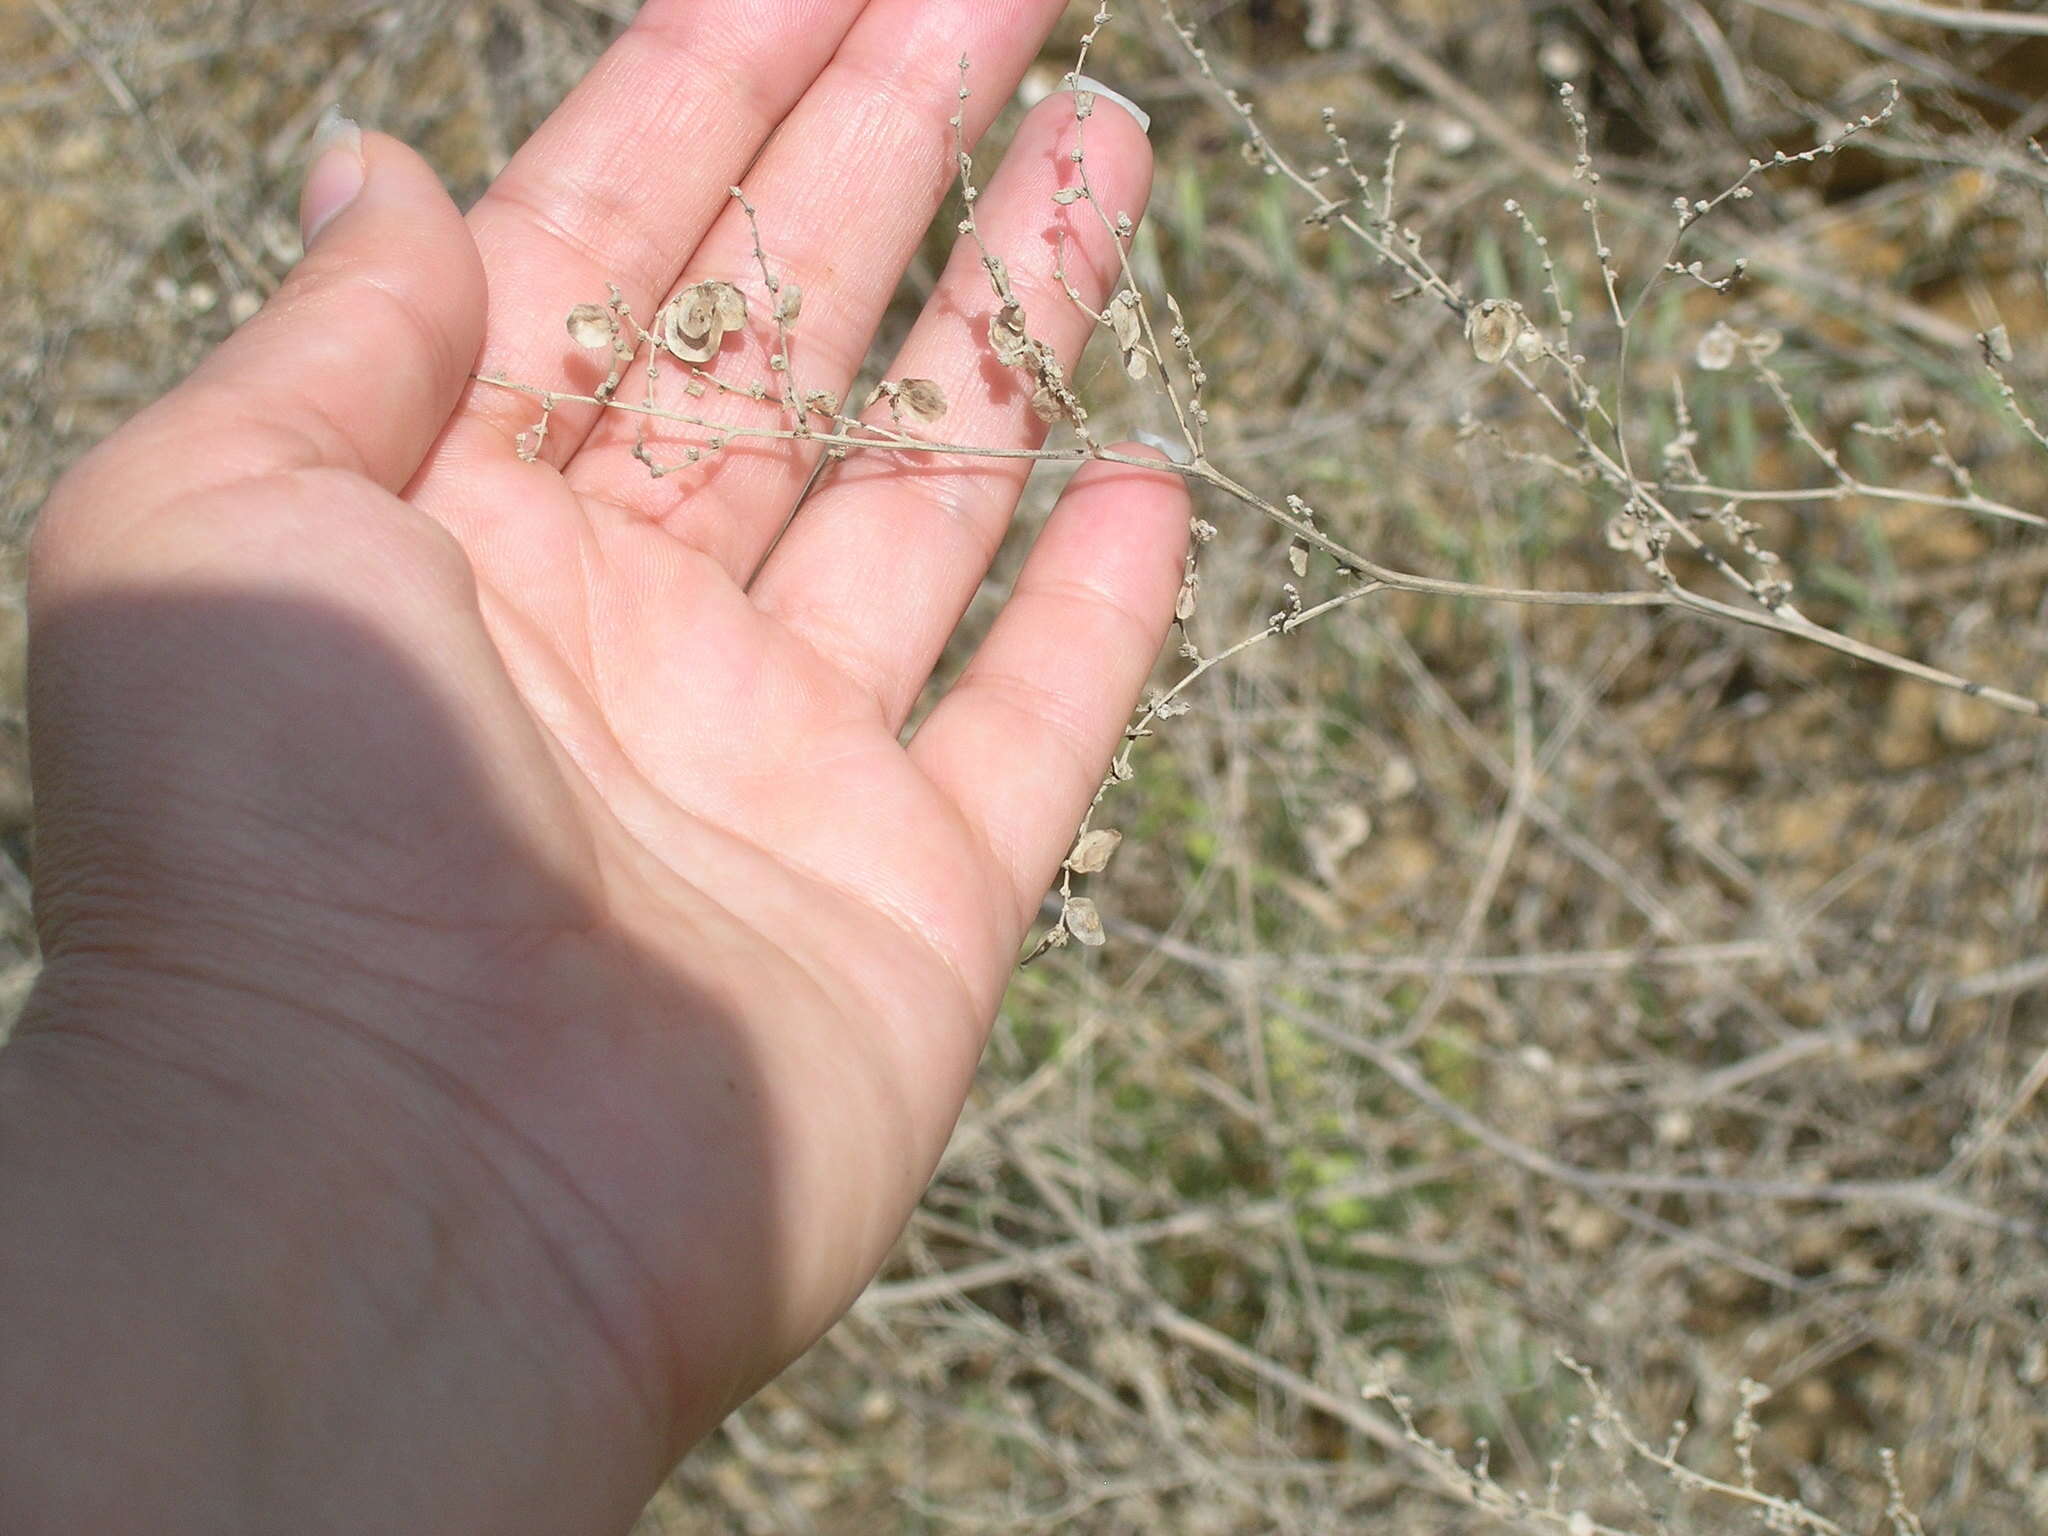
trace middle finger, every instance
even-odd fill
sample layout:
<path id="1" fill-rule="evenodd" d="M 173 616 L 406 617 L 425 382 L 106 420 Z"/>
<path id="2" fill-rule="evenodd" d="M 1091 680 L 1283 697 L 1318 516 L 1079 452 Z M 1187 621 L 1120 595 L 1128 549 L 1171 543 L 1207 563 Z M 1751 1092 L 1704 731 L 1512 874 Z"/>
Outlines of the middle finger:
<path id="1" fill-rule="evenodd" d="M 605 298 L 605 282 L 614 281 L 642 314 L 665 294 L 684 260 L 721 211 L 729 184 L 754 160 L 778 123 L 816 80 L 868 0 L 649 0 L 596 65 L 503 170 L 467 216 L 485 263 L 491 293 L 491 325 L 481 371 L 551 386 L 574 351 L 562 328 L 571 305 Z M 485 391 L 472 404 L 480 426 L 507 439 L 531 424 L 531 402 L 523 396 Z M 566 406 L 550 431 L 549 458 L 559 464 L 596 412 Z"/>
<path id="2" fill-rule="evenodd" d="M 875 329 L 956 173 L 954 113 L 971 145 L 1011 95 L 1062 11 L 1060 0 L 872 0 L 834 59 L 775 135 L 746 180 L 768 262 L 780 281 L 800 285 L 804 295 L 787 362 L 797 390 L 841 395 L 853 384 Z M 706 463 L 657 480 L 630 453 L 645 424 L 653 457 L 676 463 L 711 436 L 701 429 L 659 429 L 628 412 L 612 412 L 594 429 L 566 471 L 572 488 L 639 521 L 655 523 L 717 560 L 737 581 L 745 582 L 813 468 L 818 450 L 807 443 L 754 440 L 716 453 Z M 769 365 L 778 341 L 745 212 L 735 203 L 726 208 L 691 258 L 677 287 L 711 278 L 735 283 L 748 297 L 748 325 L 703 367 L 742 389 L 760 383 L 766 405 L 711 389 L 693 397 L 682 392 L 683 365 L 667 360 L 656 403 L 741 425 L 788 425 L 778 405 L 785 375 Z M 969 100 L 960 102 L 961 58 L 968 59 Z M 639 399 L 640 382 L 630 377 L 622 396 Z"/>

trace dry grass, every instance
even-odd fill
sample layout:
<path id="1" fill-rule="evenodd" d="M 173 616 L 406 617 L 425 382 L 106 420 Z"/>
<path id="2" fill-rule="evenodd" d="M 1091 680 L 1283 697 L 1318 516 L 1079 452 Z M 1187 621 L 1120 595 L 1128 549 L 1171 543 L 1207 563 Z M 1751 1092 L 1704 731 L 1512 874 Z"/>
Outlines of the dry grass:
<path id="1" fill-rule="evenodd" d="M 2048 1524 L 2048 950 L 2048 739 L 2038 725 L 1789 638 L 1665 609 L 1534 608 L 1381 591 L 1242 653 L 1192 687 L 1102 811 L 1125 842 L 1091 890 L 1112 940 L 1022 972 L 953 1153 L 890 1270 L 838 1331 L 683 1467 L 647 1531 L 1913 1530 L 2034 1531 Z M 2037 696 L 2048 686 L 2042 533 L 1938 504 L 1958 483 L 1928 448 L 1856 430 L 1937 419 L 1978 497 L 2048 512 L 2048 457 L 2005 406 L 1968 337 L 2006 325 L 2016 398 L 2043 402 L 2047 172 L 2027 150 L 2048 43 L 1805 0 L 1562 0 L 1513 10 L 1472 0 L 1256 2 L 1196 8 L 1218 75 L 1251 92 L 1273 141 L 1304 165 L 1324 156 L 1323 105 L 1375 168 L 1394 118 L 1407 121 L 1400 216 L 1469 293 L 1547 303 L 1512 197 L 1554 238 L 1583 311 L 1597 306 L 1554 76 L 1574 79 L 1591 122 L 1618 268 L 1636 273 L 1668 234 L 1630 216 L 1728 185 L 1752 154 L 1809 147 L 1902 82 L 1901 115 L 1716 215 L 1713 235 L 1758 272 L 1724 296 L 1679 279 L 1637 315 L 1626 359 L 1611 334 L 1584 343 L 1589 370 L 1624 381 L 1642 443 L 1671 437 L 1671 379 L 1686 381 L 1701 473 L 1718 484 L 1827 493 L 1748 509 L 1812 616 L 1864 641 Z M 601 0 L 270 6 L 43 0 L 0 8 L 0 366 L 0 504 L 19 531 L 64 463 L 179 375 L 289 264 L 298 147 L 327 99 L 416 142 L 471 195 L 617 27 Z M 1154 111 L 1161 180 L 1131 265 L 1147 295 L 1178 293 L 1209 374 L 1210 456 L 1268 498 L 1305 497 L 1332 538 L 1402 570 L 1511 588 L 1654 591 L 1571 435 L 1473 351 L 1444 304 L 1390 300 L 1382 267 L 1256 164 L 1149 0 L 1125 0 L 1093 68 Z M 1189 637 L 1207 655 L 1263 628 L 1294 580 L 1310 604 L 1342 589 L 1329 568 L 1293 575 L 1287 533 L 1207 488 L 1201 512 L 1217 524 Z M 31 971 L 17 599 L 0 639 L 0 903 L 9 915 L 0 991 L 17 998 Z M 1075 381 L 1107 425 L 1170 427 L 1105 346 Z M 1771 374 L 1697 369 L 1698 340 L 1718 321 L 1784 335 Z M 1857 487 L 1818 471 L 1786 402 Z M 1040 89 L 1069 65 L 1072 32 L 1040 66 Z"/>

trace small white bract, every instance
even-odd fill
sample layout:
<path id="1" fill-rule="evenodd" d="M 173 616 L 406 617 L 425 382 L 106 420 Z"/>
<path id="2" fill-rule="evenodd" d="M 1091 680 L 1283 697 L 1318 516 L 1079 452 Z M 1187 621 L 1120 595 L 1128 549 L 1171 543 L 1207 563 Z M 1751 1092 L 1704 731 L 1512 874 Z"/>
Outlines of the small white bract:
<path id="1" fill-rule="evenodd" d="M 1094 829 L 1080 837 L 1065 862 L 1068 869 L 1077 874 L 1097 874 L 1106 867 L 1122 840 L 1121 832 L 1108 829 Z"/>
<path id="2" fill-rule="evenodd" d="M 1472 308 L 1467 319 L 1467 336 L 1477 360 L 1490 366 L 1504 361 L 1525 327 L 1518 307 L 1510 301 L 1486 299 Z"/>
<path id="3" fill-rule="evenodd" d="M 573 307 L 567 318 L 567 330 L 578 346 L 592 350 L 607 348 L 612 345 L 617 333 L 617 321 L 610 311 L 603 305 L 585 303 Z"/>
<path id="4" fill-rule="evenodd" d="M 1608 520 L 1603 531 L 1604 542 L 1612 551 L 1629 553 L 1640 559 L 1647 559 L 1652 552 L 1653 544 L 1649 531 L 1639 519 L 1626 513 L 1617 513 Z"/>
<path id="5" fill-rule="evenodd" d="M 1701 370 L 1712 372 L 1726 371 L 1734 363 L 1741 340 L 1739 333 L 1724 321 L 1718 323 L 1702 335 L 1696 347 L 1695 361 Z"/>
<path id="6" fill-rule="evenodd" d="M 1086 947 L 1101 947 L 1106 941 L 1106 935 L 1098 909 L 1093 901 L 1085 897 L 1069 897 L 1063 905 L 1062 926 L 1076 940 Z"/>

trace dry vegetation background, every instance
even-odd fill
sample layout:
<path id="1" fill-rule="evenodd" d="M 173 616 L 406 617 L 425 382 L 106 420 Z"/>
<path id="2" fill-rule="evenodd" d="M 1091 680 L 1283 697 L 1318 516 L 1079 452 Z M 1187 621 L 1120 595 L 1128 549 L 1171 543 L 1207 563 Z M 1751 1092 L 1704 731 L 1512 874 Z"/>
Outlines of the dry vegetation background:
<path id="1" fill-rule="evenodd" d="M 1058 953 L 1020 974 L 950 1158 L 890 1269 L 842 1327 L 684 1466 L 646 1532 L 1893 1531 L 2048 1529 L 2048 944 L 2048 733 L 2038 724 L 1776 637 L 1665 611 L 1550 609 L 1379 594 L 1245 653 L 1200 681 L 1102 814 L 1126 842 L 1092 887 L 1112 942 Z M 1902 82 L 1902 111 L 1842 154 L 1773 178 L 1717 218 L 1716 238 L 1769 269 L 1722 296 L 1679 281 L 1645 307 L 1625 363 L 1587 343 L 1593 366 L 1626 381 L 1647 443 L 1672 433 L 1670 380 L 1686 380 L 1709 478 L 1766 489 L 1830 483 L 1758 379 L 1698 368 L 1697 341 L 1717 320 L 1785 336 L 1772 362 L 1803 416 L 1864 481 L 1939 495 L 1955 483 L 1927 449 L 1855 430 L 1932 419 L 1984 495 L 2048 512 L 2048 456 L 2000 401 L 1970 335 L 2005 324 L 2020 399 L 2048 412 L 2048 161 L 2026 146 L 2048 120 L 2048 40 L 1908 22 L 1844 0 L 1196 0 L 1185 9 L 1283 148 L 1315 162 L 1325 104 L 1373 163 L 1395 118 L 1408 124 L 1401 216 L 1468 290 L 1543 308 L 1541 277 L 1503 199 L 1522 200 L 1564 247 L 1587 245 L 1555 83 L 1575 81 L 1612 195 L 1649 211 L 1725 186 L 1754 154 L 1805 148 Z M 623 23 L 625 0 L 0 1 L 0 501 L 12 552 L 63 465 L 188 369 L 290 266 L 302 146 L 328 101 L 417 144 L 470 197 Z M 1402 302 L 1358 246 L 1304 223 L 1301 195 L 1258 169 L 1149 0 L 1119 0 L 1094 70 L 1151 108 L 1161 174 L 1133 267 L 1150 294 L 1177 293 L 1211 373 L 1212 459 L 1272 497 L 1299 492 L 1345 542 L 1406 569 L 1512 586 L 1644 589 L 1641 565 L 1602 536 L 1613 506 L 1572 478 L 1573 448 L 1430 301 Z M 2037 696 L 2048 690 L 2048 534 L 1935 506 L 1836 493 L 1755 513 L 1810 613 L 1862 637 Z M 16 560 L 0 635 L 0 992 L 10 1010 L 33 977 Z M 1290 575 L 1286 535 L 1232 503 L 1203 499 L 1217 527 L 1191 632 L 1206 652 L 1261 629 Z M 1102 348 L 1078 379 L 1104 421 L 1159 430 L 1171 422 Z M 1610 213 L 1619 266 L 1643 276 L 1643 224 Z M 1026 91 L 1055 84 L 1088 13 L 1080 7 Z M 906 317 L 944 249 L 936 235 L 905 288 Z M 967 626 L 986 622 L 1014 548 Z"/>

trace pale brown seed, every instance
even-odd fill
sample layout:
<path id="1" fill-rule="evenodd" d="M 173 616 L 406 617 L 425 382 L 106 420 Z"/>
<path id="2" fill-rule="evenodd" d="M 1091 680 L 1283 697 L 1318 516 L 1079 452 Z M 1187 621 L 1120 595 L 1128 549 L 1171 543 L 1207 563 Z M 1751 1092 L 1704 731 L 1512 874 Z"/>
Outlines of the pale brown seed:
<path id="1" fill-rule="evenodd" d="M 894 404 L 899 414 L 914 424 L 929 425 L 943 418 L 949 408 L 942 387 L 930 379 L 909 379 L 901 382 L 895 391 Z"/>

